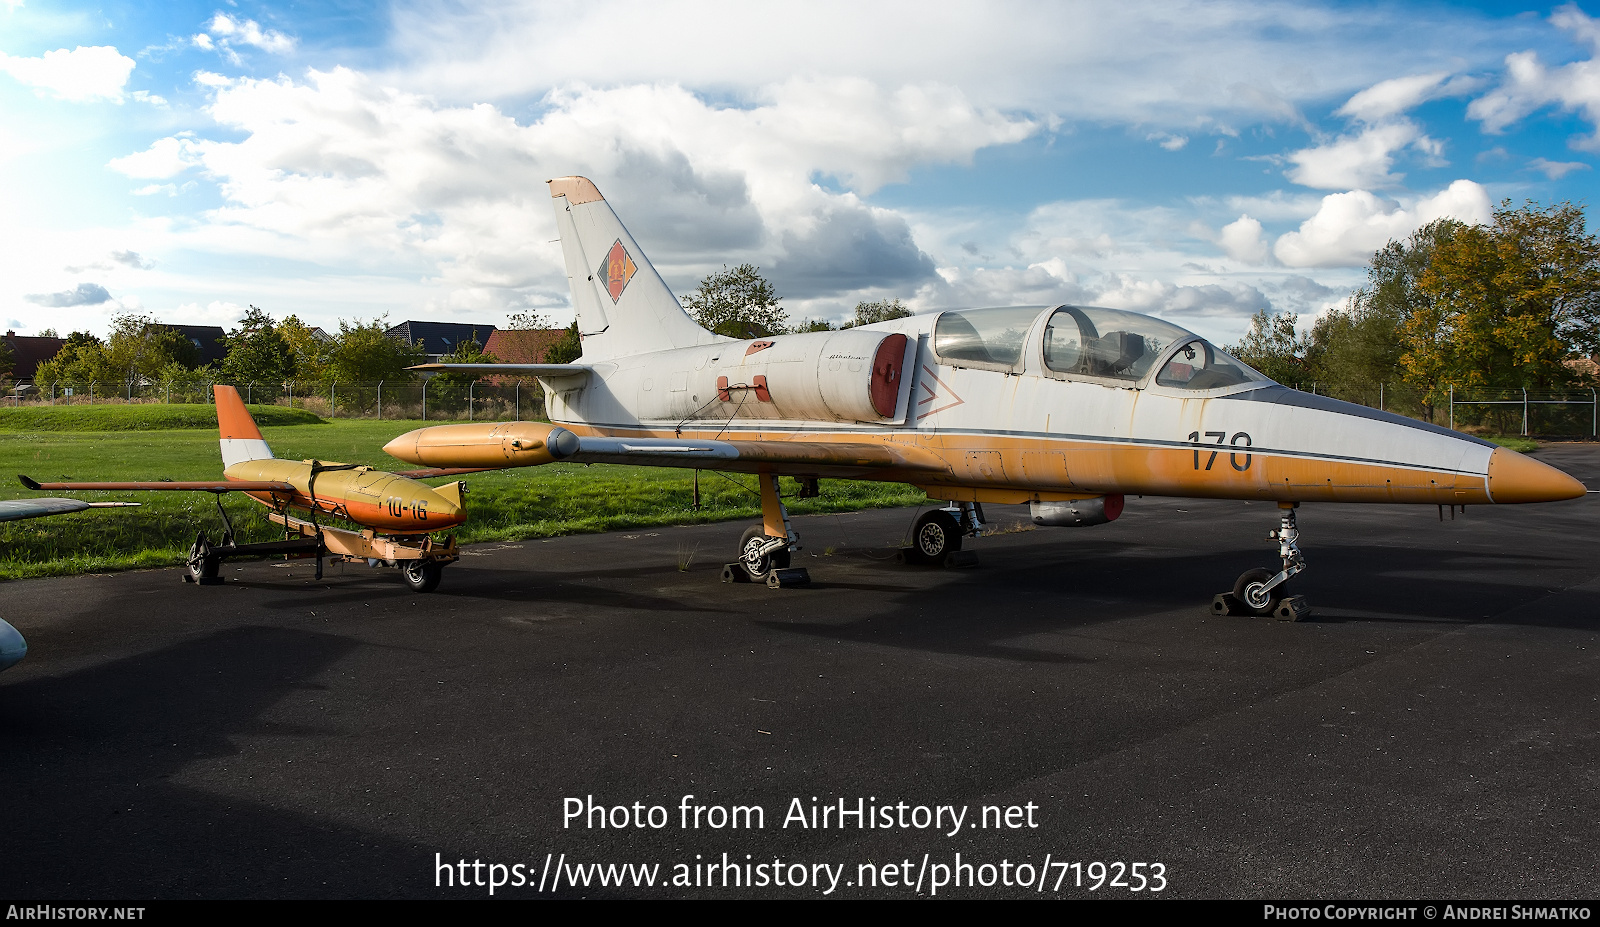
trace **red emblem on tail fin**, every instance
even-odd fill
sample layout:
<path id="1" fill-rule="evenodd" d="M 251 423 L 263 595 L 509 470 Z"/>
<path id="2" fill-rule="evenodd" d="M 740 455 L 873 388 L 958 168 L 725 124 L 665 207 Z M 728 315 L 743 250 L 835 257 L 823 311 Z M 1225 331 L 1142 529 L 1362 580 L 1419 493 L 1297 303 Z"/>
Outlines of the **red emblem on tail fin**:
<path id="1" fill-rule="evenodd" d="M 620 298 L 623 291 L 637 270 L 636 264 L 618 239 L 609 250 L 603 263 L 597 270 L 599 277 L 605 281 L 606 290 L 615 304 Z"/>

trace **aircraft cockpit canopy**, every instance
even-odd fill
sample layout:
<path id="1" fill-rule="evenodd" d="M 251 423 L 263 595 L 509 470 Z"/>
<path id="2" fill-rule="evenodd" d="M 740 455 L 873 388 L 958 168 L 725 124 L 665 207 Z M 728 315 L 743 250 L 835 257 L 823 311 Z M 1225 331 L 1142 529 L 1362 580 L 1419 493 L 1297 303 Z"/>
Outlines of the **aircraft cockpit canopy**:
<path id="1" fill-rule="evenodd" d="M 1035 306 L 949 311 L 941 314 L 934 325 L 933 348 L 944 363 L 1019 372 L 1028 336 L 1042 312 L 1050 311 L 1042 332 L 1042 360 L 1047 372 L 1064 377 L 1119 381 L 1128 386 L 1149 385 L 1188 390 L 1207 390 L 1270 380 L 1193 333 L 1158 318 L 1126 311 L 1093 307 L 1062 306 L 1054 308 Z"/>

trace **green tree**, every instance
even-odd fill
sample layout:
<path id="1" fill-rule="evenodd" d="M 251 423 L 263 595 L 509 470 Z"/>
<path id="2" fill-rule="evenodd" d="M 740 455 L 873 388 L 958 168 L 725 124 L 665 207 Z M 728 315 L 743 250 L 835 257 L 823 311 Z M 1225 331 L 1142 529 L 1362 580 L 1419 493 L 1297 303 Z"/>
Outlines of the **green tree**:
<path id="1" fill-rule="evenodd" d="M 8 343 L 0 340 L 0 377 L 9 377 L 14 370 L 15 364 L 15 360 L 14 355 Z"/>
<path id="2" fill-rule="evenodd" d="M 285 339 L 280 335 L 276 324 L 269 314 L 251 304 L 237 327 L 227 335 L 228 350 L 222 362 L 221 371 L 223 378 L 235 383 L 281 384 L 294 378 L 297 371 L 294 355 Z"/>
<path id="3" fill-rule="evenodd" d="M 809 319 L 792 329 L 797 333 L 805 333 L 837 330 L 832 323 L 822 319 Z M 848 322 L 844 327 L 851 327 Z"/>
<path id="4" fill-rule="evenodd" d="M 116 378 L 105 351 L 105 346 L 101 339 L 89 332 L 72 332 L 61 349 L 55 357 L 40 364 L 36 372 L 36 382 L 46 384 L 57 382 L 86 390 L 92 381 L 110 382 Z"/>
<path id="5" fill-rule="evenodd" d="M 106 363 L 119 379 L 154 381 L 164 367 L 174 362 L 193 367 L 198 361 L 198 350 L 176 330 L 146 315 L 123 314 L 112 318 L 111 331 L 104 348 Z"/>
<path id="6" fill-rule="evenodd" d="M 1567 202 L 1542 208 L 1530 202 L 1517 210 L 1504 200 L 1488 226 L 1456 226 L 1437 239 L 1416 285 L 1420 297 L 1401 327 L 1402 365 L 1409 381 L 1441 390 L 1448 384 L 1471 387 L 1551 389 L 1571 384 L 1578 376 L 1564 361 L 1600 349 L 1600 242 L 1586 231 L 1583 210 Z"/>
<path id="7" fill-rule="evenodd" d="M 582 347 L 577 322 L 575 321 L 563 331 L 562 335 L 547 348 L 544 355 L 544 362 L 551 364 L 571 364 L 580 360 L 582 353 Z"/>
<path id="8" fill-rule="evenodd" d="M 282 340 L 293 363 L 294 375 L 299 380 L 327 380 L 327 371 L 334 341 L 319 328 L 306 324 L 295 315 L 291 315 L 275 325 L 278 337 Z"/>
<path id="9" fill-rule="evenodd" d="M 415 375 L 405 368 L 424 362 L 426 353 L 422 344 L 412 345 L 400 339 L 387 336 L 381 318 L 365 324 L 340 321 L 340 332 L 331 351 L 327 375 L 338 382 L 402 382 L 411 380 Z"/>
<path id="10" fill-rule="evenodd" d="M 787 316 L 771 284 L 758 273 L 760 269 L 746 262 L 733 268 L 710 274 L 703 278 L 697 290 L 683 297 L 682 303 L 699 325 L 716 333 L 739 339 L 768 336 L 786 331 Z"/>
<path id="11" fill-rule="evenodd" d="M 883 300 L 872 302 L 861 301 L 856 305 L 853 320 L 845 327 L 853 327 L 913 316 L 912 311 L 904 306 L 899 299 Z"/>
<path id="12" fill-rule="evenodd" d="M 1252 316 L 1251 327 L 1239 344 L 1228 346 L 1227 350 L 1275 381 L 1295 386 L 1304 378 L 1305 368 L 1303 359 L 1309 345 L 1309 339 L 1298 334 L 1296 313 L 1273 313 L 1264 307 Z"/>

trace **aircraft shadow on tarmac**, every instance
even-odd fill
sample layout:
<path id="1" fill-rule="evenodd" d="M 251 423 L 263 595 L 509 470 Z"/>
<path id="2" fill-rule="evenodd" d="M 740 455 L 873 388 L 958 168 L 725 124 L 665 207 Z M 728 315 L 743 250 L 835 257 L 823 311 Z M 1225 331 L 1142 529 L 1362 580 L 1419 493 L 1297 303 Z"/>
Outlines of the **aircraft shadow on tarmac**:
<path id="1" fill-rule="evenodd" d="M 6 861 L 0 880 L 0 894 L 31 898 L 149 898 L 303 896 L 383 897 L 397 894 L 396 886 L 430 889 L 425 866 L 435 850 L 294 811 L 170 783 L 190 762 L 238 754 L 231 737 L 256 733 L 301 736 L 295 729 L 261 724 L 259 715 L 359 645 L 350 639 L 299 630 L 247 627 L 222 631 L 175 646 L 63 675 L 7 685 L 0 696 L 0 781 L 16 806 L 0 842 Z"/>

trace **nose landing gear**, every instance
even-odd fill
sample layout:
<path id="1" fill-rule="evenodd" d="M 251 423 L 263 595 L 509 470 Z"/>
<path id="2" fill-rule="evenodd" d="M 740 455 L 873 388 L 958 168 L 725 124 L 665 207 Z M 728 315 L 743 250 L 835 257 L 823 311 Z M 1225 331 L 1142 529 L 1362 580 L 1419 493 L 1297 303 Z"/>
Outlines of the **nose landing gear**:
<path id="1" fill-rule="evenodd" d="M 1267 568 L 1254 568 L 1240 575 L 1230 593 L 1223 593 L 1214 597 L 1210 610 L 1216 615 L 1236 615 L 1271 616 L 1284 620 L 1302 620 L 1310 616 L 1310 606 L 1305 596 L 1288 596 L 1285 584 L 1289 579 L 1305 570 L 1307 565 L 1297 543 L 1299 535 L 1295 513 L 1298 503 L 1279 503 L 1281 514 L 1280 527 L 1267 536 L 1278 541 L 1282 568 L 1275 573 Z"/>

